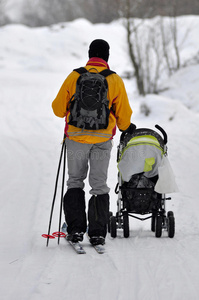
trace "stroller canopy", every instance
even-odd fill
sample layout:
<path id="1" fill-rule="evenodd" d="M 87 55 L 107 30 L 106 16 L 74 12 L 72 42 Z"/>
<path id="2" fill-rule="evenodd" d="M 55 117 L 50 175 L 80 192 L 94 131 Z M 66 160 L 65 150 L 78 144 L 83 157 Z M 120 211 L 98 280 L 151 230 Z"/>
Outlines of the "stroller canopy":
<path id="1" fill-rule="evenodd" d="M 125 138 L 123 142 L 119 160 L 118 164 L 118 168 L 121 175 L 123 181 L 129 181 L 133 175 L 140 173 L 144 173 L 147 178 L 155 177 L 154 176 L 158 175 L 158 168 L 161 162 L 163 154 L 166 152 L 166 146 L 163 139 L 157 132 L 150 129 L 142 128 L 140 129 L 136 129 L 133 134 Z"/>

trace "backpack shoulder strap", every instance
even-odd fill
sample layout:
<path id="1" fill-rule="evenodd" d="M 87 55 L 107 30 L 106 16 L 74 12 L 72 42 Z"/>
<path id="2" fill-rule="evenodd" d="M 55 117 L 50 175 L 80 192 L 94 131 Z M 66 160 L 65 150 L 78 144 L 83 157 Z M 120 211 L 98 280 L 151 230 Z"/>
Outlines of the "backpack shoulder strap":
<path id="1" fill-rule="evenodd" d="M 75 71 L 80 74 L 80 75 L 88 72 L 88 70 L 86 68 L 82 67 L 72 70 Z"/>
<path id="2" fill-rule="evenodd" d="M 109 69 L 106 69 L 102 71 L 98 74 L 104 75 L 102 76 L 106 77 L 112 74 L 116 74 L 117 73 Z"/>
<path id="3" fill-rule="evenodd" d="M 105 77 L 106 77 L 112 74 L 116 74 L 117 73 L 109 69 L 106 69 L 98 73 L 104 76 Z M 89 72 L 86 68 L 82 67 L 72 70 L 74 71 L 80 74 L 80 75 L 85 73 Z"/>

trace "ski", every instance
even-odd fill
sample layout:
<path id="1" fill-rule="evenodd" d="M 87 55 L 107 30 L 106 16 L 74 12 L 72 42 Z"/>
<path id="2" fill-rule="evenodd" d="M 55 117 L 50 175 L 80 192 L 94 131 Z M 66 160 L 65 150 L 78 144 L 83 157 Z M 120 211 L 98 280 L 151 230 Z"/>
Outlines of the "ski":
<path id="1" fill-rule="evenodd" d="M 68 242 L 73 248 L 75 250 L 77 254 L 86 254 L 85 250 L 84 249 L 80 243 L 78 242 L 74 242 L 67 240 L 67 236 L 66 239 Z"/>
<path id="2" fill-rule="evenodd" d="M 104 254 L 105 252 L 105 248 L 101 245 L 91 245 L 96 251 L 98 254 Z"/>
<path id="3" fill-rule="evenodd" d="M 105 250 L 105 249 L 102 245 L 102 244 L 95 245 L 91 243 L 91 246 L 95 249 L 98 254 L 104 254 Z M 90 240 L 89 235 L 88 237 L 88 232 L 87 235 L 88 240 Z"/>
<path id="4" fill-rule="evenodd" d="M 75 242 L 75 243 L 71 241 L 67 240 L 67 236 L 66 239 L 68 242 L 73 248 L 76 252 L 76 253 L 81 254 L 86 254 L 86 252 L 83 247 L 79 242 Z M 101 245 L 91 245 L 96 251 L 99 254 L 104 254 L 105 252 L 105 248 Z"/>
<path id="5" fill-rule="evenodd" d="M 86 254 L 86 252 L 83 247 L 79 242 L 73 242 L 67 239 L 67 227 L 66 223 L 63 223 L 62 228 L 62 232 L 66 234 L 65 238 L 67 242 L 71 245 L 76 252 L 76 253 L 81 254 Z M 98 244 L 100 245 L 92 245 L 91 243 L 91 246 L 95 249 L 98 254 L 104 254 L 105 250 L 105 249 L 102 245 Z"/>
<path id="6" fill-rule="evenodd" d="M 84 254 L 86 253 L 82 246 L 79 242 L 73 242 L 67 239 L 67 226 L 65 222 L 64 222 L 62 226 L 62 232 L 66 234 L 65 238 L 67 242 L 71 245 L 76 252 L 76 253 L 80 254 Z"/>

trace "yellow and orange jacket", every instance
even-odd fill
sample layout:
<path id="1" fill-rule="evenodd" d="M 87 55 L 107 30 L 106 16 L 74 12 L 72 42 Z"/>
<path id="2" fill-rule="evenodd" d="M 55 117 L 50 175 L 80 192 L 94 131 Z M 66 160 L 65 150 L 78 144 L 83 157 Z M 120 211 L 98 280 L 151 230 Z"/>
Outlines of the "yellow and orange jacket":
<path id="1" fill-rule="evenodd" d="M 68 124 L 70 112 L 69 103 L 71 97 L 75 94 L 76 90 L 76 84 L 77 80 L 80 75 L 76 71 L 72 71 L 69 75 L 64 82 L 52 104 L 52 107 L 55 115 L 62 118 L 65 117 L 66 124 L 65 129 L 65 133 L 68 138 L 77 142 L 84 143 L 92 144 L 104 142 L 110 139 L 112 139 L 116 132 L 116 124 L 119 129 L 123 131 L 127 129 L 130 125 L 131 121 L 132 110 L 130 106 L 125 87 L 122 79 L 116 74 L 112 74 L 106 78 L 108 85 L 108 92 L 107 97 L 109 101 L 109 108 L 111 112 L 109 118 L 109 124 L 106 129 L 94 130 L 83 130 Z M 105 69 L 109 67 L 107 63 L 100 58 L 91 58 L 88 62 L 85 68 L 88 70 L 92 69 L 93 73 L 95 68 L 96 72 L 100 72 Z"/>

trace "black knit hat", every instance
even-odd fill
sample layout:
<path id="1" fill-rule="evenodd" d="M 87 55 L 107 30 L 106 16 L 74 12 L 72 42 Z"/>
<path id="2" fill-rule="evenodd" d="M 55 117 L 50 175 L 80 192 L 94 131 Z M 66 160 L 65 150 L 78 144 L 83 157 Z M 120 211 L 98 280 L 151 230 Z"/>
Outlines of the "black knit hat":
<path id="1" fill-rule="evenodd" d="M 104 40 L 100 39 L 97 39 L 91 42 L 89 49 L 89 58 L 96 57 L 97 57 L 104 59 L 107 63 L 109 56 L 109 50 L 110 48 L 108 43 Z"/>

